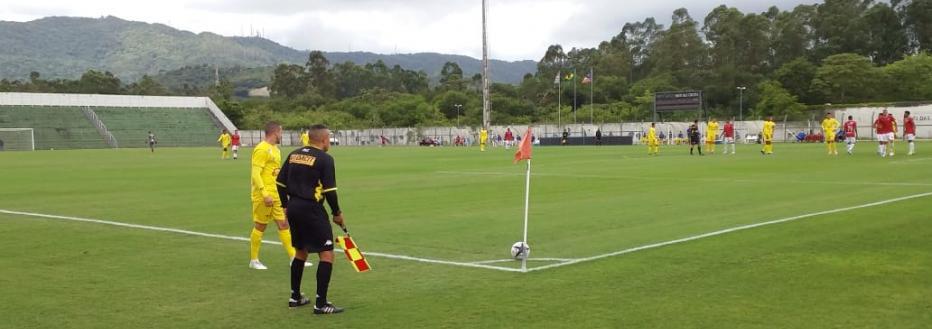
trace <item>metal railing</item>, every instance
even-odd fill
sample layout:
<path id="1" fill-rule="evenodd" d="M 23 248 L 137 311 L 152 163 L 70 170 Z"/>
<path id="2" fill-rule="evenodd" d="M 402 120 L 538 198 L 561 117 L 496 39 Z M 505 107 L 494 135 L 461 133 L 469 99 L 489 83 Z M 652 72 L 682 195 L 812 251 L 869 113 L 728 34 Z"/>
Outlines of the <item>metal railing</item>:
<path id="1" fill-rule="evenodd" d="M 81 108 L 81 110 L 84 114 L 87 119 L 92 123 L 106 143 L 112 148 L 118 148 L 118 141 L 113 135 L 107 128 L 105 124 L 100 120 L 96 113 L 89 107 L 86 106 Z"/>

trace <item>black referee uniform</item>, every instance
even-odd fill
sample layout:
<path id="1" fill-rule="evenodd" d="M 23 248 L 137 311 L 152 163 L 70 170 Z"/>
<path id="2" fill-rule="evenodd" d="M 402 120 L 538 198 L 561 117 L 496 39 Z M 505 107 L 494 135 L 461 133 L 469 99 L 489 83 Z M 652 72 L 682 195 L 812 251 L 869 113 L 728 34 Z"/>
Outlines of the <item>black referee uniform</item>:
<path id="1" fill-rule="evenodd" d="M 690 153 L 692 156 L 694 148 L 698 148 L 699 155 L 702 155 L 702 147 L 700 142 L 701 136 L 698 125 L 696 123 L 692 123 L 687 130 L 687 134 L 689 139 L 690 147 Z"/>
<path id="2" fill-rule="evenodd" d="M 278 190 L 282 206 L 288 210 L 286 214 L 292 235 L 292 244 L 296 249 L 314 253 L 328 252 L 334 250 L 334 238 L 328 215 L 323 205 L 325 199 L 335 217 L 341 214 L 337 198 L 334 162 L 332 157 L 324 151 L 313 147 L 304 147 L 289 154 L 277 177 Z M 327 298 L 333 263 L 321 260 L 318 265 L 316 275 L 317 281 L 316 298 L 314 314 L 326 314 L 339 313 L 344 311 L 329 302 Z M 300 291 L 305 261 L 295 258 L 291 264 L 291 286 L 292 294 L 288 307 L 297 307 L 310 302 Z"/>
<path id="3" fill-rule="evenodd" d="M 292 232 L 292 245 L 297 249 L 303 249 L 313 253 L 317 253 L 334 249 L 334 242 L 332 228 L 329 221 L 329 217 L 323 205 L 325 199 L 333 215 L 337 215 L 341 213 L 337 198 L 334 161 L 330 155 L 319 149 L 312 147 L 305 147 L 294 151 L 289 154 L 281 169 L 277 178 L 278 190 L 282 206 L 287 209 L 287 218 Z"/>

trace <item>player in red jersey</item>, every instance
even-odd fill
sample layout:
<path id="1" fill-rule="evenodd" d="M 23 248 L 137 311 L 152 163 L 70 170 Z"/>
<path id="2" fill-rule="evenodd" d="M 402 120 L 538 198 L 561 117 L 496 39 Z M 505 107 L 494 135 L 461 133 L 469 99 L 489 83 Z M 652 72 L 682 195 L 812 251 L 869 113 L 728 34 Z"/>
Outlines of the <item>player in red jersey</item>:
<path id="1" fill-rule="evenodd" d="M 723 154 L 729 154 L 728 149 L 731 144 L 731 153 L 733 156 L 736 152 L 735 135 L 734 125 L 731 120 L 727 120 L 723 128 L 724 150 Z"/>
<path id="2" fill-rule="evenodd" d="M 891 138 L 893 133 L 892 122 L 891 118 L 886 109 L 883 110 L 883 111 L 874 122 L 874 127 L 876 130 L 877 135 L 877 139 L 879 143 L 878 150 L 878 154 L 882 157 L 886 157 L 887 151 L 886 147 L 888 142 Z"/>
<path id="3" fill-rule="evenodd" d="M 238 159 L 238 150 L 241 144 L 240 141 L 240 136 L 238 132 L 238 130 L 234 130 L 234 134 L 231 137 L 231 142 L 233 154 L 233 158 L 234 160 Z"/>
<path id="4" fill-rule="evenodd" d="M 910 111 L 905 111 L 904 116 L 904 138 L 908 144 L 908 155 L 913 155 L 915 152 L 915 146 L 914 142 L 916 131 L 916 126 L 913 117 L 911 117 Z"/>
<path id="5" fill-rule="evenodd" d="M 853 120 L 853 116 L 849 115 L 847 120 L 844 124 L 844 132 L 846 137 L 847 149 L 847 153 L 852 156 L 855 147 L 857 136 L 857 121 Z"/>
<path id="6" fill-rule="evenodd" d="M 506 130 L 504 138 L 504 144 L 506 149 L 509 149 L 514 143 L 514 136 L 510 128 L 506 128 Z"/>

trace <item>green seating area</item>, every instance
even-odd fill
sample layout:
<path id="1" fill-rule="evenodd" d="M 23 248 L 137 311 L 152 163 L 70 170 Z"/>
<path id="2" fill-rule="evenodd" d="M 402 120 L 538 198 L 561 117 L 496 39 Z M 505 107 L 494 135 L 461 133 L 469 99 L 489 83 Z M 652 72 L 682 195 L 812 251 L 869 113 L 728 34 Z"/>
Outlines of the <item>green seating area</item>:
<path id="1" fill-rule="evenodd" d="M 79 107 L 7 106 L 0 106 L 0 128 L 34 128 L 36 150 L 65 149 L 107 148 L 108 146 L 96 129 L 84 115 Z"/>
<path id="2" fill-rule="evenodd" d="M 220 131 L 206 108 L 128 108 L 92 107 L 94 112 L 116 139 L 120 148 L 132 148 L 147 147 L 147 137 L 150 130 L 154 132 L 160 147 L 206 146 L 215 145 Z M 17 106 L 1 105 L 0 110 L 0 128 L 34 128 L 36 150 L 65 149 L 106 148 L 110 147 L 91 122 L 84 114 L 81 107 L 63 106 Z"/>
<path id="3" fill-rule="evenodd" d="M 155 134 L 160 147 L 203 146 L 215 145 L 221 129 L 215 125 L 207 108 L 117 108 L 95 107 L 94 110 L 99 118 L 107 127 L 117 140 L 120 148 L 147 147 L 146 139 L 150 130 Z"/>

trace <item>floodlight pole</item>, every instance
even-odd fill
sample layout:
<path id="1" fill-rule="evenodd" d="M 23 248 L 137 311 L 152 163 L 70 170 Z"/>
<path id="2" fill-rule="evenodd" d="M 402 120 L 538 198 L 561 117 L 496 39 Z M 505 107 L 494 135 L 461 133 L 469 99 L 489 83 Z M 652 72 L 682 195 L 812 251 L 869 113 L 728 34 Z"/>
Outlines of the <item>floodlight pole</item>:
<path id="1" fill-rule="evenodd" d="M 482 34 L 483 56 L 482 62 L 483 80 L 483 117 L 482 126 L 487 129 L 490 127 L 490 110 L 491 106 L 490 99 L 490 88 L 489 65 L 488 53 L 487 30 L 487 0 L 482 0 Z"/>

